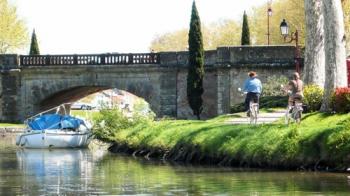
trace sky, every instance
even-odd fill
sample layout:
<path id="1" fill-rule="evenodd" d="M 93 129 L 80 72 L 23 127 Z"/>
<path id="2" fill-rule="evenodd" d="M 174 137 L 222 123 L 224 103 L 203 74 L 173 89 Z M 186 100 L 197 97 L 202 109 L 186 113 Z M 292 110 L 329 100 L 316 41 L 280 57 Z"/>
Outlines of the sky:
<path id="1" fill-rule="evenodd" d="M 190 19 L 191 12 L 192 0 L 10 0 L 11 3 L 17 7 L 17 13 L 19 17 L 25 21 L 30 32 L 35 28 L 39 44 L 41 54 L 77 54 L 110 53 L 114 52 L 125 53 L 136 53 L 149 52 L 150 43 L 156 36 L 164 33 L 171 32 L 184 28 L 188 28 Z M 244 10 L 250 11 L 253 6 L 265 5 L 268 0 L 196 0 L 196 4 L 202 23 L 207 24 L 218 21 L 222 19 L 228 19 L 241 20 Z M 24 54 L 28 52 L 26 47 L 21 53 Z"/>

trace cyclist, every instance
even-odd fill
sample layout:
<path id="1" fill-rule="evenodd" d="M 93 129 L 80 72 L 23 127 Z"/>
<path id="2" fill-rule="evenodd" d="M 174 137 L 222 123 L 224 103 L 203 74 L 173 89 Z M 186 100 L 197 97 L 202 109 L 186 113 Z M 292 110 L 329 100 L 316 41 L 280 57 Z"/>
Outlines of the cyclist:
<path id="1" fill-rule="evenodd" d="M 295 72 L 292 77 L 294 78 L 288 82 L 288 85 L 287 90 L 291 91 L 290 92 L 289 94 L 288 105 L 289 108 L 295 105 L 296 101 L 297 103 L 301 103 L 302 102 L 303 94 L 303 84 L 302 80 L 301 80 L 298 72 Z"/>
<path id="2" fill-rule="evenodd" d="M 250 114 L 249 107 L 250 101 L 253 100 L 255 104 L 256 103 L 259 103 L 259 98 L 262 91 L 262 86 L 261 82 L 257 77 L 257 76 L 256 72 L 252 71 L 251 70 L 248 74 L 249 78 L 245 80 L 244 85 L 243 91 L 248 93 L 247 94 L 245 100 L 245 111 L 247 111 L 247 114 L 248 118 Z"/>

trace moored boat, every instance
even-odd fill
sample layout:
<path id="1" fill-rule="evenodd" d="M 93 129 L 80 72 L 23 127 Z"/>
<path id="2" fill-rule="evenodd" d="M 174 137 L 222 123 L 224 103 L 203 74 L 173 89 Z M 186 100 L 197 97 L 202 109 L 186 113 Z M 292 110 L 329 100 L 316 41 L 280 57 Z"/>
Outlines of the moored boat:
<path id="1" fill-rule="evenodd" d="M 89 143 L 91 139 L 92 133 L 90 127 L 87 126 L 84 120 L 66 114 L 62 114 L 58 113 L 60 106 L 58 106 L 56 110 L 57 112 L 53 114 L 51 113 L 42 113 L 34 116 L 26 120 L 25 123 L 27 127 L 24 133 L 20 135 L 16 138 L 16 145 L 26 148 L 77 148 L 86 147 Z"/>

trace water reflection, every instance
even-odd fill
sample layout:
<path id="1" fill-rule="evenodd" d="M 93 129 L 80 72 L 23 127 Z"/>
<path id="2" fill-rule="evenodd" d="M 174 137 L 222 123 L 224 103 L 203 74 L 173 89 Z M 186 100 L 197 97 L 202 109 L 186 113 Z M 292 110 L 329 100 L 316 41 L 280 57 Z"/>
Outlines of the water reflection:
<path id="1" fill-rule="evenodd" d="M 79 149 L 63 150 L 57 149 L 53 150 L 41 149 L 19 149 L 16 154 L 17 154 L 18 167 L 22 171 L 24 176 L 28 178 L 24 180 L 27 181 L 35 180 L 38 185 L 42 187 L 45 192 L 55 192 L 59 194 L 61 191 L 61 184 L 75 184 L 72 188 L 84 191 L 86 191 L 86 183 L 84 188 L 80 185 L 77 185 L 73 182 L 78 178 L 83 179 L 88 179 L 92 176 L 91 172 L 92 168 L 91 161 L 91 155 L 90 151 L 86 150 Z"/>
<path id="2" fill-rule="evenodd" d="M 312 194 L 321 195 L 346 195 L 350 192 L 347 174 L 299 172 L 273 172 L 251 171 L 227 168 L 171 165 L 167 163 L 147 161 L 141 158 L 111 154 L 105 152 L 82 149 L 49 150 L 41 149 L 22 149 L 14 147 L 14 141 L 10 138 L 0 138 L 0 195 L 112 195 L 134 195 L 138 194 L 149 195 L 308 195 Z"/>
<path id="3" fill-rule="evenodd" d="M 94 164 L 99 162 L 106 152 L 97 150 L 92 153 L 87 149 L 55 149 L 51 150 L 47 149 L 26 149 L 16 148 L 14 145 L 14 136 L 0 139 L 0 156 L 2 157 L 0 160 L 0 195 L 16 195 L 20 194 L 39 195 L 56 194 L 60 195 L 75 194 L 96 193 L 97 188 L 92 183 Z"/>
<path id="4" fill-rule="evenodd" d="M 107 190 L 111 187 L 116 187 L 109 191 L 113 194 L 141 194 L 172 195 L 185 195 L 189 194 L 198 195 L 286 195 L 296 195 L 315 194 L 319 195 L 340 194 L 345 195 L 349 193 L 350 188 L 347 182 L 345 174 L 301 172 L 276 172 L 250 171 L 238 169 L 213 167 L 183 166 L 178 166 L 155 163 L 150 163 L 149 161 L 130 159 L 127 157 L 110 157 L 107 159 L 102 160 L 101 171 L 104 175 L 104 189 Z"/>

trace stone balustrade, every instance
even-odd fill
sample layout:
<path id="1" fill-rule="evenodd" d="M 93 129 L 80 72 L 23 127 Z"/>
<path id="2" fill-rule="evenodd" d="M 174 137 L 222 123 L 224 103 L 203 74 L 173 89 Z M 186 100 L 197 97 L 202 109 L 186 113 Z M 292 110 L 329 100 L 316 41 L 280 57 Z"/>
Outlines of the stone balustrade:
<path id="1" fill-rule="evenodd" d="M 143 53 L 131 54 L 133 53 L 127 54 L 112 54 L 106 53 L 108 54 L 94 54 L 72 55 L 19 55 L 20 61 L 20 66 L 37 66 L 60 65 L 116 65 L 137 64 L 159 64 L 159 53 Z"/>

